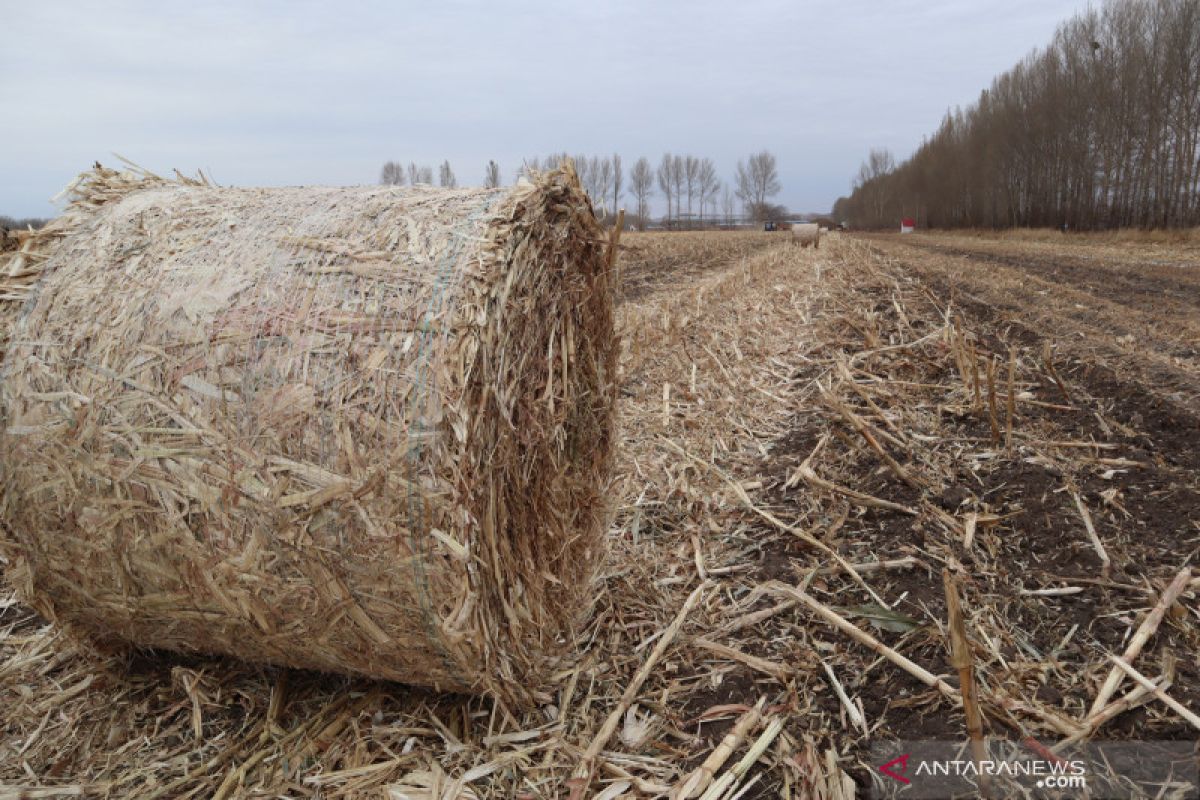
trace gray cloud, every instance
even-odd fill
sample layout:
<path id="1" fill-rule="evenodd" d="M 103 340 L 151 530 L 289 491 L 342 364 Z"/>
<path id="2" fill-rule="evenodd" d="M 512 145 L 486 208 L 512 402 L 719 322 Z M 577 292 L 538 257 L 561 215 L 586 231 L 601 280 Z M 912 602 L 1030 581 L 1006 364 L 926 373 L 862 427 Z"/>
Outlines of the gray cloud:
<path id="1" fill-rule="evenodd" d="M 1057 23 L 1084 5 L 1083 0 L 772 2 L 510 2 L 380 3 L 376 2 L 142 3 L 27 3 L 6 12 L 6 42 L 0 50 L 0 213 L 23 216 L 53 213 L 46 200 L 93 160 L 111 162 L 115 151 L 153 170 L 206 168 L 221 182 L 246 185 L 372 183 L 386 158 L 433 164 L 449 158 L 463 183 L 480 182 L 487 159 L 497 159 L 508 181 L 524 157 L 562 150 L 656 159 L 666 150 L 710 156 L 728 179 L 738 158 L 765 146 L 777 153 L 784 187 L 780 200 L 796 210 L 826 209 L 843 193 L 869 147 L 886 146 L 903 158 L 934 128 L 948 108 L 973 101 L 993 76 L 1049 40 Z"/>

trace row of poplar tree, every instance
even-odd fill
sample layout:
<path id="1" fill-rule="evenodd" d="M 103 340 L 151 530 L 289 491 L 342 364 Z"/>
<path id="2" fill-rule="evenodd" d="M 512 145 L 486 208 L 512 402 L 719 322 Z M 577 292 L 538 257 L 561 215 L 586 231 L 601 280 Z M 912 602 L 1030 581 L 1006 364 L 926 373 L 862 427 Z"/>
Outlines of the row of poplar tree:
<path id="1" fill-rule="evenodd" d="M 838 200 L 834 216 L 858 227 L 893 227 L 903 217 L 916 217 L 918 226 L 951 227 L 1047 226 L 1092 229 L 1129 226 L 1147 228 L 1196 226 L 1200 219 L 1200 0 L 1111 0 L 1101 8 L 1085 10 L 1060 26 L 1052 42 L 997 78 L 972 107 L 948 114 L 939 128 L 909 160 L 897 166 L 888 151 L 874 150 L 855 178 L 852 195 Z"/>

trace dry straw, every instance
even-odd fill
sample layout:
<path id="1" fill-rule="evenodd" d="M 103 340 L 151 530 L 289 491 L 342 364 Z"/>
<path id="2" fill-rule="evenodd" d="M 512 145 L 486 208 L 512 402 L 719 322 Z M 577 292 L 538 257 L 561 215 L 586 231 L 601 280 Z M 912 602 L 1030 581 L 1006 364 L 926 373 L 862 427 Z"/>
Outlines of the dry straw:
<path id="1" fill-rule="evenodd" d="M 359 188 L 234 189 L 98 168 L 72 184 L 70 209 L 43 234 L 28 239 L 3 271 L 5 295 L 26 301 L 9 343 L 0 402 L 3 545 L 13 584 L 39 613 L 95 640 L 190 652 L 225 653 L 253 661 L 356 673 L 454 691 L 487 692 L 518 704 L 528 702 L 552 662 L 573 639 L 604 540 L 613 438 L 616 349 L 604 235 L 570 165 L 508 190 Z"/>

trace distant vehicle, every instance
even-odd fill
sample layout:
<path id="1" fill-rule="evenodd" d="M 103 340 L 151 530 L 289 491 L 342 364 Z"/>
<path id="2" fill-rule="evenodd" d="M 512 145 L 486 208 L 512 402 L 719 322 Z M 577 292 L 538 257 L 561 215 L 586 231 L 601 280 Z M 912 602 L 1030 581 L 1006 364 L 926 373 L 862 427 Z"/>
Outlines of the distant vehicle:
<path id="1" fill-rule="evenodd" d="M 764 223 L 763 230 L 769 232 L 773 232 L 777 230 L 777 224 L 773 221 L 768 221 Z"/>

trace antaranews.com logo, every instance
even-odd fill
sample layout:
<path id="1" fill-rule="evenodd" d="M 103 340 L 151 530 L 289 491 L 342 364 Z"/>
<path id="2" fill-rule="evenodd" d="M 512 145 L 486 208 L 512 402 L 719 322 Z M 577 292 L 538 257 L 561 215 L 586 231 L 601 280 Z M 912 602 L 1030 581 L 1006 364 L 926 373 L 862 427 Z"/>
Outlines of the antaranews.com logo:
<path id="1" fill-rule="evenodd" d="M 926 740 L 879 743 L 872 747 L 872 796 L 882 798 L 919 798 L 931 800 L 978 795 L 983 788 L 990 797 L 1028 796 L 1032 797 L 1147 798 L 1200 798 L 1200 770 L 1197 763 L 1197 742 L 1134 742 L 1088 743 L 1057 752 L 1034 742 L 988 741 L 981 758 L 975 759 L 967 742 Z"/>

